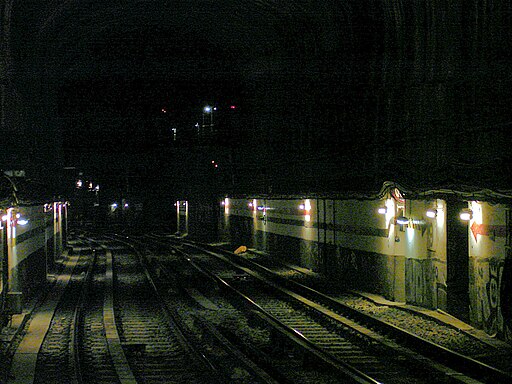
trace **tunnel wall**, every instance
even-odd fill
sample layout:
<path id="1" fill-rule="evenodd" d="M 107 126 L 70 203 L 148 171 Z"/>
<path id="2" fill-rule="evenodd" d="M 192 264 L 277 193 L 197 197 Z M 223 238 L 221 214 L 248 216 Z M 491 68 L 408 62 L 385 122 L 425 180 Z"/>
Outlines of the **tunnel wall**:
<path id="1" fill-rule="evenodd" d="M 473 213 L 473 219 L 469 226 L 469 267 L 470 271 L 469 290 L 470 314 L 472 323 L 485 330 L 488 334 L 501 336 L 511 341 L 512 320 L 511 311 L 511 260 L 512 255 L 510 245 L 510 210 L 502 205 L 495 205 L 479 202 L 471 202 L 471 209 Z"/>
<path id="2" fill-rule="evenodd" d="M 21 302 L 26 302 L 32 298 L 37 290 L 46 284 L 48 270 L 53 268 L 55 262 L 61 255 L 63 247 L 63 203 L 58 203 L 32 206 L 18 206 L 6 209 L 2 214 L 6 219 L 3 223 L 3 231 L 8 235 L 3 247 L 4 262 L 7 255 L 7 264 L 8 274 L 7 286 L 8 292 L 16 292 L 21 293 Z M 28 220 L 28 224 L 22 225 L 21 219 Z"/>
<path id="3" fill-rule="evenodd" d="M 289 263 L 312 269 L 325 275 L 336 285 L 380 294 L 389 299 L 433 309 L 450 310 L 447 300 L 454 289 L 449 277 L 460 274 L 467 275 L 467 283 L 463 293 L 468 304 L 469 322 L 474 326 L 508 341 L 512 340 L 510 331 L 512 323 L 512 258 L 510 246 L 510 208 L 504 205 L 470 201 L 462 204 L 473 211 L 473 218 L 467 222 L 461 221 L 458 216 L 451 225 L 459 228 L 468 240 L 468 254 L 460 256 L 469 259 L 469 264 L 449 263 L 449 236 L 454 236 L 447 224 L 450 202 L 441 199 L 421 200 L 405 200 L 389 197 L 377 200 L 341 200 L 325 198 L 299 199 L 295 198 L 263 199 L 226 199 L 221 202 L 219 226 L 220 240 L 230 243 L 234 249 L 242 244 L 267 253 Z M 407 225 L 401 225 L 396 221 L 398 216 L 407 216 Z M 436 217 L 427 217 L 426 210 L 436 208 Z M 377 209 L 386 207 L 386 214 L 378 214 Z"/>
<path id="4" fill-rule="evenodd" d="M 236 245 L 246 245 L 279 257 L 288 262 L 305 267 L 324 274 L 337 284 L 381 294 L 390 299 L 435 308 L 444 308 L 446 304 L 446 246 L 444 204 L 443 200 L 399 202 L 392 198 L 377 200 L 341 200 L 322 198 L 309 199 L 229 199 L 225 201 L 220 223 L 222 238 Z M 409 226 L 397 225 L 396 217 L 403 214 L 404 208 L 411 219 Z M 438 210 L 438 216 L 433 219 L 425 218 L 425 210 L 435 206 Z M 387 214 L 378 214 L 377 209 L 386 206 Z"/>

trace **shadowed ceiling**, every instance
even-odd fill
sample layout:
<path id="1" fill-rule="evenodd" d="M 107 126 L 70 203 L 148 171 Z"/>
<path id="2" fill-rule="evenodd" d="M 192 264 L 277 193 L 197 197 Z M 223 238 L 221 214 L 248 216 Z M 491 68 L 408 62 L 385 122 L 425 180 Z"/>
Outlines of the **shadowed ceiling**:
<path id="1" fill-rule="evenodd" d="M 112 167 L 112 173 L 129 165 L 136 174 L 161 164 L 180 162 L 176 153 L 163 158 L 153 158 L 140 169 L 128 154 L 136 151 L 150 159 L 161 137 L 157 131 L 162 124 L 183 127 L 183 133 L 201 118 L 201 109 L 207 102 L 223 106 L 233 103 L 240 107 L 228 128 L 237 137 L 230 142 L 232 170 L 248 189 L 271 183 L 277 189 L 336 190 L 346 188 L 341 179 L 367 184 L 390 178 L 429 183 L 470 183 L 474 174 L 486 174 L 492 182 L 500 178 L 494 169 L 504 170 L 507 154 L 511 75 L 511 5 L 506 1 L 483 2 L 479 1 L 403 0 L 354 1 L 314 0 L 284 1 L 155 1 L 53 1 L 31 0 L 12 2 L 11 33 L 11 82 L 20 114 L 20 129 L 30 133 L 36 127 L 35 147 L 43 148 L 49 134 L 65 144 L 56 159 L 82 166 L 101 157 L 101 168 Z M 302 187 L 293 186 L 295 174 L 304 174 Z M 199 154 L 194 161 L 187 173 L 197 172 Z M 162 123 L 161 108 L 170 110 Z"/>

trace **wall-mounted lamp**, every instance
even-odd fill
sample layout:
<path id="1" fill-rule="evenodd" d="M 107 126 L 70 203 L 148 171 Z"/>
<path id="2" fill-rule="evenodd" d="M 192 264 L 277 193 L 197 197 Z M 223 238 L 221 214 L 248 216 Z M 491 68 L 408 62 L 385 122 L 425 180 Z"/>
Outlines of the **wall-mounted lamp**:
<path id="1" fill-rule="evenodd" d="M 437 209 L 431 208 L 426 211 L 426 216 L 429 218 L 435 218 L 437 215 Z"/>
<path id="2" fill-rule="evenodd" d="M 407 217 L 403 216 L 400 216 L 396 218 L 396 220 L 397 224 L 402 225 L 407 225 L 409 223 L 409 219 Z"/>
<path id="3" fill-rule="evenodd" d="M 377 211 L 379 214 L 384 215 L 387 213 L 387 207 L 383 206 L 385 207 L 379 207 Z"/>
<path id="4" fill-rule="evenodd" d="M 464 221 L 468 221 L 472 219 L 472 210 L 465 208 L 467 209 L 463 209 L 460 213 L 460 219 Z"/>

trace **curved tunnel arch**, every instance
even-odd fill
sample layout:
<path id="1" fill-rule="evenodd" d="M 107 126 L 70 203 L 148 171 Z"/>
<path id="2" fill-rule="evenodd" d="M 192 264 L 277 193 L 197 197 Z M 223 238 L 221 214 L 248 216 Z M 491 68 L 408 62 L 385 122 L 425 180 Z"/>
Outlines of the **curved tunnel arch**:
<path id="1" fill-rule="evenodd" d="M 233 13 L 228 4 L 224 4 L 224 10 L 219 6 L 224 3 L 214 2 L 202 6 L 202 13 L 192 9 L 192 2 L 187 2 L 188 10 L 183 4 L 166 15 L 160 10 L 152 10 L 144 9 L 145 13 L 140 13 L 141 9 L 127 7 L 122 9 L 114 5 L 80 17 L 79 10 L 61 7 L 59 15 L 53 14 L 43 25 L 39 31 L 40 46 L 52 43 L 58 55 L 61 51 L 65 57 L 67 51 L 72 52 L 77 43 L 104 39 L 115 30 L 125 33 L 132 31 L 144 31 L 148 33 L 167 31 L 172 34 L 174 28 L 178 35 L 194 33 L 198 36 L 202 36 L 214 46 L 232 57 L 247 57 L 254 60 L 261 52 L 281 56 L 295 55 L 295 59 L 300 58 L 307 59 L 312 52 L 318 51 L 318 47 L 310 46 L 315 43 L 318 26 L 322 24 L 322 18 L 317 15 L 314 19 L 299 9 L 291 10 L 283 10 L 275 6 L 270 8 L 258 3 L 260 8 L 250 9 L 240 6 Z M 70 23 L 69 19 L 78 19 L 78 23 Z M 304 40 L 309 40 L 309 47 L 305 47 Z M 70 16 L 66 17 L 66 11 L 71 12 Z M 70 1 L 69 5 L 77 5 Z M 169 39 L 173 43 L 180 43 Z"/>
<path id="2" fill-rule="evenodd" d="M 475 0 L 466 8 L 462 1 L 448 3 L 436 0 L 416 2 L 388 0 L 374 1 L 259 1 L 247 2 L 229 1 L 145 2 L 126 2 L 68 1 L 61 4 L 28 0 L 15 6 L 14 16 L 18 21 L 16 31 L 29 46 L 18 49 L 19 81 L 23 75 L 32 76 L 40 91 L 29 90 L 26 98 L 47 103 L 55 102 L 55 91 L 75 79 L 114 75 L 116 70 L 130 78 L 142 69 L 141 78 L 167 79 L 165 71 L 190 81 L 193 72 L 221 83 L 228 78 L 244 89 L 258 121 L 251 123 L 252 143 L 260 139 L 267 153 L 256 158 L 256 162 L 266 159 L 286 162 L 287 158 L 302 164 L 312 157 L 311 176 L 327 162 L 333 188 L 341 187 L 338 180 L 348 174 L 373 173 L 375 179 L 398 175 L 418 181 L 424 176 L 415 176 L 415 161 L 433 182 L 443 181 L 435 172 L 468 157 L 472 144 L 467 140 L 461 145 L 458 130 L 476 129 L 487 125 L 499 126 L 508 120 L 506 91 L 512 82 L 506 54 L 511 35 L 511 4 L 498 1 L 489 7 Z M 129 60 L 138 53 L 132 50 L 124 59 L 114 49 L 118 37 L 131 32 L 130 40 L 158 48 L 152 41 L 154 30 L 158 30 L 168 55 L 140 69 Z M 215 67 L 201 64 L 193 54 L 190 41 L 200 39 L 206 55 L 216 57 Z M 495 158 L 503 158 L 503 151 L 492 155 L 482 149 L 471 158 L 475 170 Z M 100 53 L 108 50 L 111 41 L 114 60 L 99 61 Z M 497 87 L 490 86 L 492 71 L 497 72 Z M 492 147 L 493 136 L 485 137 L 486 149 Z M 172 26 L 178 31 L 175 38 L 167 37 Z M 55 122 L 60 118 L 51 112 L 44 112 Z M 104 49 L 95 56 L 93 51 L 102 43 Z M 460 170 L 449 176 L 461 181 Z M 179 73 L 180 64 L 187 67 L 186 73 Z M 455 154 L 450 149 L 458 146 L 463 148 Z M 285 145 L 287 150 L 279 152 L 279 145 Z M 307 144 L 302 154 L 296 149 Z M 266 126 L 277 127 L 270 134 Z"/>

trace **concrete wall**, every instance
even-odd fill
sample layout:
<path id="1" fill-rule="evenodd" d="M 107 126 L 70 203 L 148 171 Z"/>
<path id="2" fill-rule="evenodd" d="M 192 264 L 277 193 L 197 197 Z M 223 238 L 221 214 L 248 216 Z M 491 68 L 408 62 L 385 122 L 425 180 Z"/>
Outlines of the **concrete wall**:
<path id="1" fill-rule="evenodd" d="M 302 199 L 227 199 L 222 202 L 220 229 L 223 239 L 238 244 L 242 244 L 268 252 L 289 262 L 326 274 L 337 284 L 378 293 L 397 301 L 404 301 L 428 307 L 445 307 L 446 261 L 445 204 L 442 200 L 420 201 L 399 201 L 391 197 L 380 200 L 341 200 L 321 198 Z M 398 225 L 395 218 L 406 214 L 410 220 L 408 225 Z M 438 213 L 432 220 L 424 215 L 428 208 L 436 208 Z M 383 206 L 388 211 L 382 215 L 376 211 Z"/>
<path id="2" fill-rule="evenodd" d="M 53 268 L 55 260 L 61 255 L 63 247 L 63 203 L 54 203 L 45 205 L 29 206 L 20 206 L 8 208 L 2 211 L 5 218 L 3 222 L 3 236 L 7 237 L 2 247 L 3 262 L 7 264 L 7 283 L 6 287 L 8 292 L 20 292 L 25 302 L 33 296 L 37 289 L 46 284 L 48 271 Z M 27 224 L 22 222 L 28 220 Z"/>
<path id="3" fill-rule="evenodd" d="M 506 340 L 512 341 L 512 265 L 510 208 L 506 205 L 469 201 L 436 199 L 407 200 L 391 192 L 381 199 L 369 200 L 318 198 L 275 198 L 269 199 L 227 198 L 217 203 L 219 208 L 218 240 L 230 243 L 234 249 L 241 245 L 256 248 L 284 261 L 314 270 L 327 276 L 334 285 L 378 293 L 389 299 L 434 309 L 441 309 L 467 320 L 473 325 Z M 468 207 L 473 213 L 470 221 L 462 221 L 459 217 L 460 209 Z M 187 214 L 187 223 L 201 222 L 200 218 Z M 402 215 L 408 218 L 403 226 L 396 219 Z M 181 206 L 181 220 L 185 219 L 185 206 Z M 429 209 L 436 213 L 434 217 L 426 216 Z M 377 209 L 386 207 L 386 212 L 380 215 Z M 196 226 L 189 224 L 189 229 Z"/>
<path id="4" fill-rule="evenodd" d="M 511 283 L 512 273 L 510 239 L 510 210 L 502 205 L 492 205 L 481 202 L 470 202 L 469 206 L 473 213 L 473 218 L 469 224 L 469 281 L 470 309 L 471 322 L 484 330 L 489 334 L 493 335 L 497 334 L 512 341 L 511 333 L 512 327 L 511 299 L 512 291 Z"/>

